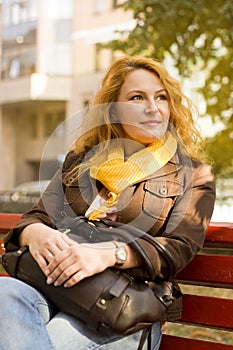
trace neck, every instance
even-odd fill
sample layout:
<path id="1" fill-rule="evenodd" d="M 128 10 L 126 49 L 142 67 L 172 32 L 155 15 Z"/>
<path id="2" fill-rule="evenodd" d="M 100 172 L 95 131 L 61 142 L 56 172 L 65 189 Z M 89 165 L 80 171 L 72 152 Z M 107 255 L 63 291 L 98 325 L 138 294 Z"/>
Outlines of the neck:
<path id="1" fill-rule="evenodd" d="M 131 156 L 133 154 L 145 148 L 147 145 L 142 144 L 136 141 L 129 139 L 125 139 L 124 142 L 124 152 L 125 158 L 127 158 Z"/>

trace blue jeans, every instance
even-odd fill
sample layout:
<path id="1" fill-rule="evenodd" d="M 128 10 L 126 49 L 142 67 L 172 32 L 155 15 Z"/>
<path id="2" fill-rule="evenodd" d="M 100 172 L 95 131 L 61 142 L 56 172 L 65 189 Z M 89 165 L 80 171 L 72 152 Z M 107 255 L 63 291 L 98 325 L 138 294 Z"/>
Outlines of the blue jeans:
<path id="1" fill-rule="evenodd" d="M 122 336 L 118 334 L 110 336 L 106 336 L 100 335 L 91 331 L 81 322 L 75 318 L 61 312 L 56 313 L 53 307 L 49 303 L 37 290 L 22 282 L 13 278 L 5 277 L 0 277 L 0 295 L 1 299 L 0 332 L 0 350 L 52 350 L 92 350 L 96 349 L 103 350 L 117 350 L 121 349 L 136 350 L 141 336 L 141 331 L 128 336 Z M 161 330 L 160 323 L 158 322 L 152 326 L 152 350 L 158 350 L 160 345 L 161 337 Z M 143 348 L 147 349 L 146 343 Z"/>

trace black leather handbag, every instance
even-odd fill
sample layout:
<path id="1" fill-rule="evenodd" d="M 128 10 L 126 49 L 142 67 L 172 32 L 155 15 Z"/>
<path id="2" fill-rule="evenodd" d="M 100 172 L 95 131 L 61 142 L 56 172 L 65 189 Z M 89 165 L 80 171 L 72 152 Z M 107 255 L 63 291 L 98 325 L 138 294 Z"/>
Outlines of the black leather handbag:
<path id="1" fill-rule="evenodd" d="M 108 268 L 104 271 L 83 280 L 70 288 L 64 288 L 63 286 L 55 287 L 46 283 L 46 277 L 30 253 L 27 247 L 23 247 L 14 252 L 8 252 L 2 255 L 2 264 L 6 271 L 12 276 L 25 282 L 34 287 L 46 296 L 59 310 L 72 315 L 86 323 L 88 328 L 106 334 L 115 332 L 127 335 L 151 326 L 155 322 L 165 319 L 174 320 L 180 318 L 180 312 L 175 311 L 174 304 L 181 300 L 181 291 L 178 285 L 173 279 L 174 271 L 172 258 L 156 238 L 136 228 L 118 223 L 116 227 L 113 227 L 114 222 L 100 221 L 89 224 L 85 218 L 81 217 L 72 218 L 66 217 L 57 225 L 60 230 L 70 228 L 70 237 L 78 242 L 96 242 L 114 240 L 126 242 L 140 255 L 148 272 L 146 281 L 135 278 L 129 273 L 130 269 L 126 271 L 113 268 Z M 171 279 L 167 281 L 155 281 L 154 276 L 154 270 L 150 260 L 139 241 L 139 237 L 151 243 L 158 251 L 166 261 L 171 272 Z"/>

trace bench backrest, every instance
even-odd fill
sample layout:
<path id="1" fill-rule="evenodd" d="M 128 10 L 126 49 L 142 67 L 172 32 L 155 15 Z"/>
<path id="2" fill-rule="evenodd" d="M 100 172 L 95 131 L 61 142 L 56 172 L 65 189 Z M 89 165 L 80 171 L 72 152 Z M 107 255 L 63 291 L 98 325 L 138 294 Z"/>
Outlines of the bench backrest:
<path id="1" fill-rule="evenodd" d="M 205 295 L 200 295 L 194 292 L 199 287 L 192 287 L 190 294 L 185 294 L 183 298 L 183 308 L 182 317 L 179 321 L 180 325 L 192 325 L 204 327 L 208 331 L 192 331 L 191 333 L 196 336 L 204 334 L 207 340 L 192 339 L 168 335 L 163 336 L 160 350 L 217 350 L 232 349 L 233 341 L 233 240 L 233 223 L 211 223 L 208 230 L 203 251 L 195 257 L 192 261 L 182 272 L 178 274 L 177 279 L 185 285 L 211 287 Z M 218 330 L 226 331 L 231 339 L 229 345 L 216 342 L 218 338 Z M 231 299 L 220 297 L 226 288 L 231 295 Z M 209 329 L 214 329 L 215 337 L 211 336 L 212 333 L 208 332 Z M 219 289 L 216 297 L 215 288 Z"/>
<path id="2" fill-rule="evenodd" d="M 177 277 L 178 281 L 184 285 L 201 286 L 217 288 L 221 291 L 227 289 L 232 291 L 232 298 L 225 298 L 208 295 L 200 295 L 195 292 L 195 286 L 190 294 L 186 293 L 183 298 L 183 311 L 181 320 L 179 320 L 180 326 L 184 325 L 194 325 L 232 332 L 233 330 L 233 224 L 229 223 L 211 223 L 208 230 L 203 251 L 195 257 L 192 261 Z M 233 341 L 232 336 L 232 344 L 227 345 L 212 341 L 181 337 L 179 336 L 164 334 L 162 338 L 162 342 L 160 350 L 211 350 L 223 350 L 232 349 Z M 10 230 L 19 220 L 21 216 L 20 214 L 6 214 L 0 213 L 0 233 L 4 234 Z"/>

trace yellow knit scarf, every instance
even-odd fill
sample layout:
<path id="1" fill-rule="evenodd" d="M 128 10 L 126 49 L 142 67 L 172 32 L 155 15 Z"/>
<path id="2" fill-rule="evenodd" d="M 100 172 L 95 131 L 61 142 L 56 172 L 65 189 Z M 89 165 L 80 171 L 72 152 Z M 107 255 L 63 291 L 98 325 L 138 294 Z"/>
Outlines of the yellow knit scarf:
<path id="1" fill-rule="evenodd" d="M 124 156 L 124 151 L 122 148 L 116 149 L 108 155 L 108 159 L 104 163 L 99 166 L 90 166 L 90 175 L 101 182 L 108 191 L 107 198 L 102 206 L 92 212 L 89 218 L 91 220 L 95 220 L 100 213 L 106 212 L 109 208 L 116 207 L 117 205 L 120 193 L 129 186 L 145 179 L 166 164 L 172 157 L 175 153 L 177 148 L 177 144 L 176 140 L 168 130 L 163 139 L 155 141 L 145 148 L 133 154 L 125 161 Z"/>

